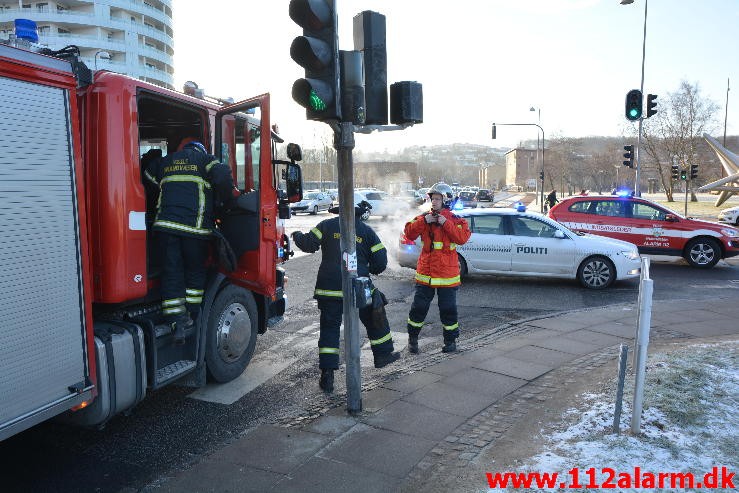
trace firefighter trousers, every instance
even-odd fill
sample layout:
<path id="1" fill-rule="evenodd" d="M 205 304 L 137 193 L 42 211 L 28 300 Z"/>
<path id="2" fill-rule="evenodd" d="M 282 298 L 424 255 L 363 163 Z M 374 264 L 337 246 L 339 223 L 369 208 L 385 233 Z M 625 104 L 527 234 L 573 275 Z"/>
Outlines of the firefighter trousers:
<path id="1" fill-rule="evenodd" d="M 343 313 L 343 298 L 331 299 L 318 298 L 317 302 L 320 313 L 320 334 L 318 343 L 319 349 L 319 369 L 338 369 L 339 362 L 340 329 Z M 377 327 L 373 322 L 371 305 L 359 310 L 359 317 L 367 332 L 373 355 L 388 354 L 393 352 L 393 343 L 389 327 Z"/>
<path id="2" fill-rule="evenodd" d="M 158 236 L 159 247 L 162 255 L 161 292 L 162 296 L 162 312 L 166 322 L 187 322 L 189 317 L 196 318 L 202 302 L 206 277 L 206 271 L 205 262 L 207 257 L 209 243 L 207 239 L 203 239 L 167 233 L 159 231 Z"/>
<path id="3" fill-rule="evenodd" d="M 408 333 L 411 338 L 417 338 L 420 332 L 428 312 L 435 293 L 438 298 L 439 315 L 443 326 L 443 337 L 445 342 L 452 342 L 456 340 L 459 335 L 459 329 L 457 307 L 456 299 L 458 287 L 438 287 L 436 288 L 420 284 L 416 284 L 414 297 L 409 314 L 407 324 Z"/>

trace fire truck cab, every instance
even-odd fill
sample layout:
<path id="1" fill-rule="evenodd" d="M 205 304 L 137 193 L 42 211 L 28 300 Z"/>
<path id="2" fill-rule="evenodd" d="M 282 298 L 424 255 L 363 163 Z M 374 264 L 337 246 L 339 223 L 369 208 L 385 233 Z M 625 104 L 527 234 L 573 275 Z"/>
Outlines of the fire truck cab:
<path id="1" fill-rule="evenodd" d="M 0 201 L 0 258 L 4 279 L 0 301 L 0 440 L 54 416 L 82 425 L 97 426 L 142 400 L 146 393 L 174 382 L 199 386 L 210 380 L 224 383 L 242 374 L 253 354 L 257 336 L 285 314 L 285 274 L 280 264 L 288 259 L 291 248 L 282 223 L 289 215 L 289 204 L 302 198 L 299 145 L 287 145 L 288 160 L 276 159 L 277 143 L 283 142 L 270 127 L 270 100 L 267 94 L 229 105 L 169 90 L 116 73 L 89 70 L 73 56 L 49 56 L 0 44 Z M 156 211 L 158 189 L 147 187 L 142 175 L 141 157 L 153 148 L 165 155 L 176 150 L 183 138 L 194 136 L 232 169 L 234 183 L 241 193 L 237 206 L 217 213 L 218 230 L 226 241 L 212 242 L 208 279 L 199 316 L 182 345 L 174 345 L 170 327 L 162 323 L 159 288 L 160 261 L 151 229 Z"/>

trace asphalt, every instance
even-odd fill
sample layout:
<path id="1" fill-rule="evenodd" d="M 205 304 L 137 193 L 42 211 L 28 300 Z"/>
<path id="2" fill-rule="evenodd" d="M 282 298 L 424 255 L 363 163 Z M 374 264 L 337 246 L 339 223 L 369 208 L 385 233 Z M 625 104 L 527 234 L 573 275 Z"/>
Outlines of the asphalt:
<path id="1" fill-rule="evenodd" d="M 471 463 L 502 436 L 501 424 L 513 419 L 525 419 L 522 403 L 528 402 L 530 406 L 545 406 L 568 376 L 592 368 L 594 359 L 616 360 L 622 342 L 633 347 L 638 307 L 634 304 L 567 312 L 493 327 L 473 339 L 464 339 L 464 327 L 458 343 L 459 351 L 451 354 L 440 353 L 440 343 L 422 346 L 420 355 L 403 354 L 403 370 L 379 370 L 378 384 L 362 392 L 363 412 L 350 416 L 341 405 L 291 422 L 259 425 L 210 455 L 181 470 L 173 471 L 146 487 L 144 491 L 179 492 L 362 492 L 429 491 L 439 489 L 433 473 Z M 697 339 L 723 338 L 739 334 L 739 305 L 732 289 L 729 297 L 701 302 L 682 300 L 656 303 L 651 312 L 651 340 L 689 344 Z M 443 491 L 460 491 L 447 478 Z M 337 402 L 346 401 L 342 389 L 338 389 Z M 505 406 L 515 396 L 515 407 Z M 344 371 L 339 371 L 336 378 L 344 378 Z"/>

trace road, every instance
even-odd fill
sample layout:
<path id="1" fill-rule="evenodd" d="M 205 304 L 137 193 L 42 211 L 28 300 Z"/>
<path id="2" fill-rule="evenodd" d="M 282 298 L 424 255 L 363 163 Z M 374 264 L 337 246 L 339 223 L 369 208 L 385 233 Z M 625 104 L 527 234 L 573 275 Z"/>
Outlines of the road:
<path id="1" fill-rule="evenodd" d="M 168 473 L 215 452 L 222 446 L 260 423 L 271 422 L 283 423 L 322 413 L 339 403 L 340 398 L 322 395 L 316 385 L 318 375 L 316 351 L 318 310 L 311 296 L 320 254 L 297 256 L 287 263 L 289 308 L 283 323 L 259 337 L 255 357 L 244 375 L 230 384 L 199 389 L 172 387 L 153 392 L 128 415 L 115 417 L 102 431 L 71 428 L 59 423 L 45 423 L 0 443 L 0 469 L 3 473 L 2 491 L 130 491 L 153 485 Z M 465 281 L 458 295 L 462 338 L 477 335 L 481 327 L 559 311 L 635 302 L 637 297 L 637 280 L 619 282 L 608 290 L 594 291 L 581 288 L 575 281 L 523 279 L 473 276 Z M 653 257 L 654 300 L 707 299 L 731 291 L 739 300 L 739 260 L 722 261 L 712 270 L 694 270 L 683 262 Z M 406 343 L 405 322 L 413 291 L 412 270 L 400 267 L 392 259 L 388 270 L 377 278 L 376 283 L 389 298 L 388 315 L 397 349 L 404 350 Z M 393 257 L 399 232 L 406 218 L 387 219 L 371 218 L 369 222 L 377 231 Z M 438 311 L 432 306 L 428 320 L 432 324 L 421 333 L 421 349 L 441 346 Z M 370 386 L 380 375 L 372 366 L 371 354 L 366 343 L 362 352 L 362 379 Z M 331 216 L 326 212 L 313 216 L 298 216 L 290 220 L 288 231 L 296 229 L 307 230 L 319 221 Z M 410 365 L 410 358 L 405 351 L 399 367 Z"/>

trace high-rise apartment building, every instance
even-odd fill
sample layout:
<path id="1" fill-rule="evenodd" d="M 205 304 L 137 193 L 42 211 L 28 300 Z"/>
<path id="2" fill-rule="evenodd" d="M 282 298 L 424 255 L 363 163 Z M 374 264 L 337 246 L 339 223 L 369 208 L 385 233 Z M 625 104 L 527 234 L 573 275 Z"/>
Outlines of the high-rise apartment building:
<path id="1" fill-rule="evenodd" d="M 55 50 L 72 44 L 79 47 L 83 61 L 92 69 L 105 69 L 122 73 L 169 88 L 173 88 L 173 51 L 172 0 L 75 0 L 53 1 L 0 0 L 0 39 L 6 39 L 15 33 L 14 19 L 26 19 L 34 21 L 38 28 L 39 43 Z"/>

